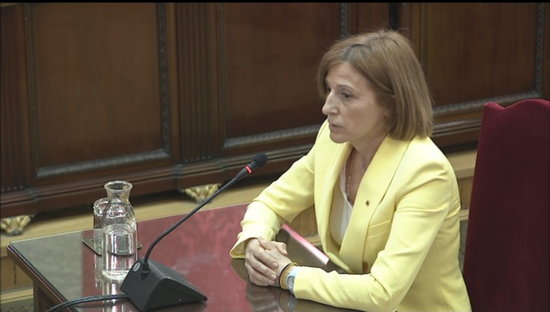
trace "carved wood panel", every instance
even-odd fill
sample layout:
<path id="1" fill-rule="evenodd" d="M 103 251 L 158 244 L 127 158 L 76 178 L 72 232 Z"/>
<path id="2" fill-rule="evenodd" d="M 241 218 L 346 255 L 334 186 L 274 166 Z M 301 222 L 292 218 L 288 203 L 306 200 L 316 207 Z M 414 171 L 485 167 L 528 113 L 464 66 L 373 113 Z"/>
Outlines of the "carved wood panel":
<path id="1" fill-rule="evenodd" d="M 2 214 L 9 210 L 8 215 L 54 209 L 86 203 L 103 194 L 102 186 L 106 181 L 117 178 L 154 181 L 138 183 L 135 194 L 145 193 L 159 189 L 158 175 L 174 179 L 174 169 L 167 171 L 166 167 L 179 162 L 177 101 L 174 74 L 168 72 L 168 67 L 174 63 L 175 52 L 168 49 L 168 41 L 173 39 L 173 7 L 160 4 L 67 3 L 54 4 L 10 4 L 2 6 L 2 30 L 7 34 L 2 36 L 2 76 L 8 79 L 2 79 L 2 127 L 6 126 L 6 131 L 2 131 Z"/>
<path id="2" fill-rule="evenodd" d="M 35 166 L 38 179 L 58 174 L 63 174 L 123 164 L 170 157 L 170 136 L 167 93 L 161 93 L 161 64 L 166 62 L 166 57 L 159 48 L 159 24 L 166 22 L 159 20 L 156 5 L 152 4 L 64 4 L 30 5 L 27 9 L 29 64 L 31 119 L 31 139 Z"/>
<path id="3" fill-rule="evenodd" d="M 508 105 L 525 98 L 548 97 L 548 88 L 543 89 L 543 80 L 548 84 L 548 74 L 543 72 L 543 64 L 548 63 L 550 52 L 544 49 L 544 42 L 548 40 L 548 13 L 544 3 L 409 3 L 400 5 L 400 26 L 411 38 L 425 71 L 433 95 L 435 119 L 434 139 L 442 148 L 463 143 L 475 143 L 478 137 L 483 105 L 491 100 Z"/>
<path id="4" fill-rule="evenodd" d="M 314 81 L 317 65 L 325 49 L 340 36 L 338 4 L 293 3 L 243 4 L 228 4 L 223 5 L 220 18 L 220 34 L 221 91 L 224 95 L 222 104 L 225 127 L 225 138 L 231 139 L 269 132 L 291 129 L 320 123 L 324 119 L 320 109 L 322 102 L 317 93 Z M 227 142 L 227 148 L 231 148 L 231 142 Z"/>
<path id="5" fill-rule="evenodd" d="M 2 194 L 10 192 L 19 192 L 27 186 L 31 178 L 29 133 L 28 104 L 26 96 L 26 76 L 21 74 L 26 72 L 26 61 L 25 56 L 23 8 L 19 5 L 1 8 L 0 29 L 0 36 L 1 40 L 0 49 L 0 95 L 1 103 L 0 107 L 1 151 L 0 161 L 1 165 L 1 190 Z"/>

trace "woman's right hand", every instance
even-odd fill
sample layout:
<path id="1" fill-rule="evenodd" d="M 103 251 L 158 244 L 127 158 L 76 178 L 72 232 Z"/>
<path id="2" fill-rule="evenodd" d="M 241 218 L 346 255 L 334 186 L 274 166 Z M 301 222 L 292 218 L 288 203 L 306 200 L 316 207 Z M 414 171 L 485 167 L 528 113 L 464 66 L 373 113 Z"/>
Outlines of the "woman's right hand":
<path id="1" fill-rule="evenodd" d="M 268 241 L 262 238 L 253 238 L 248 241 L 245 250 L 245 267 L 251 282 L 260 286 L 278 286 L 278 274 L 281 269 L 280 266 L 280 257 L 274 257 L 274 251 L 276 255 L 287 256 L 286 245 L 284 243 Z"/>

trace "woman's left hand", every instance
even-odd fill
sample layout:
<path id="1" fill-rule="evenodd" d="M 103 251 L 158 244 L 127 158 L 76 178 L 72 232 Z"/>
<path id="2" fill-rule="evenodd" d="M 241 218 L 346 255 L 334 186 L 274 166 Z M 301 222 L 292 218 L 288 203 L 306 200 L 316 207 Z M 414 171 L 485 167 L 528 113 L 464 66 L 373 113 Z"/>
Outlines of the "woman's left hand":
<path id="1" fill-rule="evenodd" d="M 253 238 L 248 243 L 246 247 L 245 258 L 245 268 L 247 272 L 249 280 L 253 283 L 259 286 L 278 286 L 278 278 L 282 270 L 290 261 L 287 257 L 286 244 L 280 242 L 270 241 L 260 238 Z"/>
<path id="2" fill-rule="evenodd" d="M 274 285 L 273 283 L 273 286 L 280 286 L 278 282 L 282 271 L 288 264 L 292 262 L 287 256 L 286 252 L 286 248 L 285 250 L 285 254 L 281 253 L 281 249 L 270 249 L 266 248 L 266 247 L 262 241 L 260 241 L 260 245 L 265 248 L 265 252 L 278 264 L 276 273 L 277 277 L 277 278 Z"/>

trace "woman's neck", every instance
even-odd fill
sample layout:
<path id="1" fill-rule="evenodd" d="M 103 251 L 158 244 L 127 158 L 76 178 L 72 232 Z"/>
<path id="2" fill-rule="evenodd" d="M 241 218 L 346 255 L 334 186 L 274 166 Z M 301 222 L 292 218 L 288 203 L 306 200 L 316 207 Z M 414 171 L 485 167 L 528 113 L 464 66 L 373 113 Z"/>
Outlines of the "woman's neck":
<path id="1" fill-rule="evenodd" d="M 368 140 L 364 140 L 360 142 L 351 142 L 353 148 L 351 155 L 354 149 L 357 154 L 357 158 L 361 161 L 360 162 L 368 167 L 371 161 L 382 142 L 386 136 L 386 134 L 375 137 Z"/>
<path id="2" fill-rule="evenodd" d="M 384 136 L 366 143 L 358 144 L 352 144 L 353 147 L 348 158 L 346 165 L 346 195 L 350 203 L 354 203 L 358 188 L 360 183 L 376 152 L 384 139 Z"/>

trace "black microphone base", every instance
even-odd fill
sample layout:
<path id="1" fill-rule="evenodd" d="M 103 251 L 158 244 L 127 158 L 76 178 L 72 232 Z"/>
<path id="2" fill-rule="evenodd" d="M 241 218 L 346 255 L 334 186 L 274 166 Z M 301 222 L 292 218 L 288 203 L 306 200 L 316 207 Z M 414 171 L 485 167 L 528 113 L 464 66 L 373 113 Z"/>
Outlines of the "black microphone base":
<path id="1" fill-rule="evenodd" d="M 129 271 L 120 288 L 125 293 L 128 295 L 130 301 L 141 311 L 146 311 L 169 306 L 197 302 L 206 301 L 207 297 L 202 294 L 180 274 L 165 266 L 152 260 L 148 259 L 149 272 L 143 272 L 143 259 L 139 259 Z"/>

